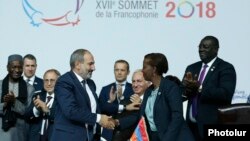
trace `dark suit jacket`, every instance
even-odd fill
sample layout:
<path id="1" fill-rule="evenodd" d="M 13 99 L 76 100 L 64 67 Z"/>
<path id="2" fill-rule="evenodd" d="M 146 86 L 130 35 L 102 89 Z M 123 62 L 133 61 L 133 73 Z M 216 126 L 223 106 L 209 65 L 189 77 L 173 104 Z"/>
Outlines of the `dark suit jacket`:
<path id="1" fill-rule="evenodd" d="M 132 135 L 137 125 L 137 123 L 136 123 L 130 127 L 125 129 L 115 128 L 115 130 L 113 132 L 112 141 L 128 141 Z M 139 114 L 140 111 L 139 110 L 129 111 L 125 110 L 120 113 L 119 113 L 112 118 L 117 119 L 119 120 L 120 119 L 136 113 Z M 125 99 L 120 102 L 120 104 L 121 104 L 125 106 L 132 103 L 130 100 L 131 99 Z"/>
<path id="2" fill-rule="evenodd" d="M 34 105 L 32 101 L 30 105 L 28 108 L 25 113 L 25 118 L 26 120 L 29 124 L 30 125 L 29 128 L 28 140 L 31 141 L 40 141 L 40 133 L 42 125 L 42 122 L 44 118 L 47 118 L 49 120 L 48 127 L 48 138 L 50 138 L 52 134 L 53 127 L 54 121 L 55 107 L 56 109 L 55 98 L 52 107 L 50 109 L 50 113 L 47 115 L 46 116 L 42 113 L 40 113 L 39 117 L 35 117 L 34 113 L 33 112 Z M 42 101 L 46 101 L 46 92 L 43 88 L 43 90 L 35 95 L 35 96 L 39 95 Z"/>
<path id="3" fill-rule="evenodd" d="M 231 101 L 235 90 L 236 82 L 236 73 L 234 68 L 233 65 L 219 58 L 217 58 L 210 68 L 203 82 L 202 89 L 198 103 L 198 107 L 197 111 L 198 113 L 197 118 L 197 122 L 199 129 L 200 135 L 203 136 L 203 125 L 206 124 L 217 124 L 218 122 L 217 111 L 219 107 L 231 104 Z M 188 72 L 192 72 L 193 75 L 197 74 L 198 77 L 202 66 L 202 62 L 200 61 L 193 64 L 192 64 L 186 68 L 185 74 Z M 192 99 L 189 99 L 188 102 L 186 119 L 188 123 L 191 122 L 190 119 L 189 115 L 190 111 L 190 107 L 192 103 Z"/>
<path id="4" fill-rule="evenodd" d="M 119 104 L 117 98 L 113 103 L 109 103 L 107 102 L 109 99 L 109 93 L 111 89 L 112 85 L 116 90 L 116 83 L 112 83 L 108 85 L 103 87 L 100 93 L 99 99 L 101 112 L 103 114 L 114 116 L 114 115 L 118 114 L 118 112 Z M 127 82 L 125 86 L 125 89 L 123 93 L 124 99 L 129 99 L 130 97 L 133 93 L 132 84 Z M 106 129 L 104 128 L 102 132 L 102 137 L 104 137 L 107 141 L 111 141 L 113 132 L 113 130 Z"/>
<path id="5" fill-rule="evenodd" d="M 73 71 L 70 71 L 60 77 L 57 81 L 55 88 L 57 106 L 55 114 L 54 131 L 53 129 L 52 140 L 55 141 L 87 141 L 87 129 L 89 134 L 91 141 L 93 140 L 93 128 L 96 124 L 97 114 L 91 112 L 90 100 L 86 90 L 83 87 L 75 75 Z M 93 80 L 89 79 L 88 78 L 87 83 L 93 94 L 96 100 L 97 106 L 97 113 L 99 113 L 96 90 L 96 86 Z M 86 124 L 88 124 L 88 129 L 86 128 Z"/>
<path id="6" fill-rule="evenodd" d="M 194 140 L 192 135 L 184 120 L 183 115 L 182 102 L 181 93 L 179 87 L 173 82 L 167 79 L 162 78 L 161 81 L 158 93 L 155 101 L 153 113 L 154 117 L 154 121 L 156 126 L 158 135 L 161 141 L 192 141 Z M 134 124 L 134 123 L 139 121 L 140 117 L 145 114 L 145 110 L 148 98 L 151 94 L 153 87 L 151 86 L 145 92 L 139 115 L 133 114 L 128 117 L 120 119 L 120 128 L 122 129 L 127 128 Z M 150 133 L 150 128 L 148 123 L 147 125 L 148 133 Z"/>
<path id="7" fill-rule="evenodd" d="M 44 89 L 43 88 L 43 79 L 40 78 L 36 76 L 35 77 L 34 81 L 33 86 L 36 92 L 37 91 Z"/>

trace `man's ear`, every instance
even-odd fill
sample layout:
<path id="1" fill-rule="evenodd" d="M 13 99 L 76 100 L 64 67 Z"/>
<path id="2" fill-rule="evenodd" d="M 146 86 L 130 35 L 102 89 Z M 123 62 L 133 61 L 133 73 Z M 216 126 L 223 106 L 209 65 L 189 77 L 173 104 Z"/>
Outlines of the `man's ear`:
<path id="1" fill-rule="evenodd" d="M 153 68 L 153 71 L 156 75 L 157 73 L 157 69 L 155 65 Z"/>
<path id="2" fill-rule="evenodd" d="M 78 71 L 80 68 L 81 62 L 80 61 L 76 61 L 75 63 L 75 67 Z"/>

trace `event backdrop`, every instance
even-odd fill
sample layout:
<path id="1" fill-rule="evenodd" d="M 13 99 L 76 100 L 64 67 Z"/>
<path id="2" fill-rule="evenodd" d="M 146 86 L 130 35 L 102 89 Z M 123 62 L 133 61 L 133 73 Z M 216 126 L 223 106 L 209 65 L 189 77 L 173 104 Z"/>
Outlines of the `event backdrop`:
<path id="1" fill-rule="evenodd" d="M 96 83 L 98 94 L 102 87 L 114 81 L 113 67 L 114 63 L 117 59 L 126 59 L 130 64 L 131 73 L 127 79 L 131 83 L 131 75 L 133 71 L 142 67 L 142 61 L 145 54 L 153 52 L 160 52 L 166 55 L 169 62 L 169 74 L 175 75 L 182 79 L 186 66 L 199 60 L 198 51 L 198 45 L 201 39 L 207 35 L 212 35 L 217 36 L 220 42 L 219 57 L 231 63 L 235 66 L 237 73 L 237 86 L 234 98 L 232 103 L 246 102 L 246 98 L 250 93 L 249 81 L 250 77 L 249 53 L 250 29 L 250 14 L 250 0 L 0 0 L 0 7 L 0 80 L 6 75 L 7 71 L 6 67 L 8 55 L 16 53 L 23 55 L 30 53 L 35 55 L 38 61 L 37 76 L 41 77 L 46 70 L 52 68 L 58 69 L 62 74 L 70 70 L 69 63 L 69 58 L 72 52 L 79 48 L 84 48 L 89 50 L 93 53 L 96 63 L 96 70 L 93 74 L 93 78 Z"/>

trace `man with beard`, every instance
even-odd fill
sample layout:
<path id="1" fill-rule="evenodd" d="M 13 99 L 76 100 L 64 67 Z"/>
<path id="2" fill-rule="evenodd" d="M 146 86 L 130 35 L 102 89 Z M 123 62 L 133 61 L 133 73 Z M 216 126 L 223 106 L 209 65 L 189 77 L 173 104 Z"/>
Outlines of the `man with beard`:
<path id="1" fill-rule="evenodd" d="M 55 88 L 55 96 L 57 107 L 56 107 L 54 123 L 54 128 L 51 140 L 56 141 L 89 141 L 100 140 L 100 133 L 96 123 L 107 128 L 114 128 L 115 125 L 110 121 L 110 117 L 103 115 L 99 114 L 100 112 L 98 104 L 98 100 L 96 92 L 96 86 L 93 80 L 91 79 L 92 73 L 95 69 L 95 63 L 93 55 L 87 50 L 83 49 L 78 49 L 73 52 L 71 56 L 70 61 L 71 70 L 60 77 L 57 82 Z"/>

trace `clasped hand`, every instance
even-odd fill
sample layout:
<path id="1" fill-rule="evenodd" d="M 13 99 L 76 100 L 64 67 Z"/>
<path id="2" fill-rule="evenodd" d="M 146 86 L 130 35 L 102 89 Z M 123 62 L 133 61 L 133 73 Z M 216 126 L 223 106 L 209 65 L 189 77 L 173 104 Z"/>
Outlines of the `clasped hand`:
<path id="1" fill-rule="evenodd" d="M 197 75 L 196 73 L 193 78 L 193 74 L 191 72 L 187 72 L 182 83 L 185 88 L 185 90 L 184 95 L 188 97 L 192 97 L 196 95 L 198 91 L 199 86 L 200 86 L 198 81 L 197 80 Z"/>
<path id="2" fill-rule="evenodd" d="M 114 87 L 112 86 L 110 91 L 109 94 L 109 98 L 108 103 L 112 103 L 116 98 Z"/>
<path id="3" fill-rule="evenodd" d="M 110 116 L 105 115 L 101 115 L 101 119 L 99 123 L 102 127 L 109 129 L 113 129 L 117 126 L 118 126 L 119 121 L 114 119 Z"/>
<path id="4" fill-rule="evenodd" d="M 6 102 L 7 104 L 11 104 L 15 103 L 15 100 L 16 98 L 13 92 L 11 90 L 9 93 L 5 95 L 3 99 L 5 103 Z"/>

